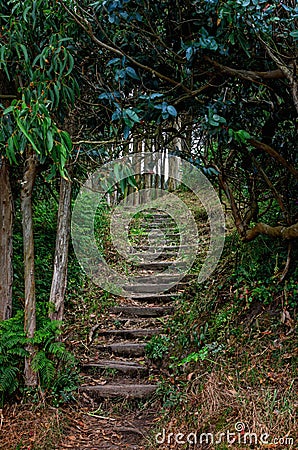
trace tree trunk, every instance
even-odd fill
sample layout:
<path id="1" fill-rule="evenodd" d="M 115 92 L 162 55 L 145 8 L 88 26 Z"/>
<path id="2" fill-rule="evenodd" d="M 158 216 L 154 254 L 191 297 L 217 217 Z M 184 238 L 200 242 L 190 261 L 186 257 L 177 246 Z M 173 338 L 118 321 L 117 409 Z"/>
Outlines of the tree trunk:
<path id="1" fill-rule="evenodd" d="M 5 320 L 10 318 L 12 314 L 12 291 L 13 277 L 12 256 L 13 252 L 12 239 L 13 215 L 13 204 L 11 188 L 9 177 L 9 167 L 4 157 L 0 162 L 0 320 Z"/>
<path id="2" fill-rule="evenodd" d="M 30 148 L 28 149 L 23 180 L 22 182 L 21 195 L 22 226 L 23 230 L 24 264 L 25 294 L 25 305 L 24 328 L 27 338 L 33 338 L 36 328 L 36 308 L 35 285 L 34 249 L 33 229 L 32 206 L 32 193 L 36 176 L 36 160 Z M 34 356 L 34 349 L 33 345 L 29 344 L 26 349 L 29 353 L 29 356 L 25 358 L 25 367 L 24 374 L 26 386 L 37 386 L 37 375 L 32 369 L 32 360 Z"/>
<path id="3" fill-rule="evenodd" d="M 63 320 L 64 304 L 64 300 L 67 283 L 68 254 L 70 231 L 71 205 L 71 182 L 62 178 L 61 177 L 60 188 L 60 193 L 58 213 L 57 226 L 56 246 L 54 260 L 54 267 L 50 297 L 50 307 L 49 316 L 51 320 Z"/>

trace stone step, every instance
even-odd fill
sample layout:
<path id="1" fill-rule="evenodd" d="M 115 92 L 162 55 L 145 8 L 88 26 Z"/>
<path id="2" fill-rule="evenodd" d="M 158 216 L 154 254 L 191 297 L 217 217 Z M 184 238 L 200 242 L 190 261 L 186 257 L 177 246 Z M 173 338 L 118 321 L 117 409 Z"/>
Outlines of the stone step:
<path id="1" fill-rule="evenodd" d="M 160 326 L 161 320 L 161 318 L 153 317 L 133 317 L 117 316 L 113 315 L 115 316 L 110 316 L 110 322 L 107 319 L 107 327 L 109 323 L 111 323 L 112 328 L 114 328 L 116 323 L 117 329 L 118 329 L 143 328 L 153 328 L 157 326 Z"/>
<path id="2" fill-rule="evenodd" d="M 144 268 L 145 269 L 154 271 L 155 270 L 166 269 L 170 266 L 176 269 L 182 268 L 180 269 L 183 271 L 187 265 L 186 262 L 180 261 L 175 261 L 160 261 L 144 262 L 132 263 L 136 266 L 140 268 Z"/>
<path id="3" fill-rule="evenodd" d="M 193 274 L 185 274 L 181 279 L 181 275 L 173 274 L 161 274 L 163 273 L 159 274 L 139 276 L 134 277 L 133 280 L 136 283 L 141 283 L 139 284 L 146 283 L 173 283 L 177 281 L 181 282 L 183 285 L 186 281 L 190 281 L 193 279 L 197 278 L 197 276 Z"/>
<path id="4" fill-rule="evenodd" d="M 173 293 L 153 294 L 138 294 L 132 293 L 134 294 L 130 295 L 130 299 L 141 302 L 149 302 L 168 303 L 180 297 L 180 293 Z"/>
<path id="5" fill-rule="evenodd" d="M 151 329 L 143 329 L 139 328 L 141 329 L 129 329 L 105 330 L 97 331 L 97 335 L 99 336 L 103 336 L 107 337 L 114 336 L 122 338 L 128 338 L 126 339 L 133 338 L 133 339 L 140 338 L 149 338 L 155 335 L 159 334 L 163 332 L 163 329 L 159 328 Z"/>
<path id="6" fill-rule="evenodd" d="M 167 228 L 165 229 L 164 230 L 159 228 L 160 229 L 155 230 L 151 230 L 147 233 L 154 236 L 155 233 L 156 237 L 156 241 L 159 238 L 165 238 L 180 237 L 180 233 L 176 231 L 168 230 Z"/>
<path id="7" fill-rule="evenodd" d="M 134 362 L 123 360 L 99 360 L 96 362 L 92 362 L 81 365 L 82 370 L 88 372 L 92 371 L 96 371 L 101 372 L 108 369 L 113 369 L 125 374 L 132 375 L 140 375 L 144 376 L 148 374 L 148 366 L 144 365 Z"/>
<path id="8" fill-rule="evenodd" d="M 163 293 L 172 289 L 177 289 L 177 285 L 179 285 L 179 289 L 180 288 L 187 283 L 186 282 L 182 283 L 178 283 L 178 280 L 175 284 L 175 282 L 163 283 L 153 283 L 155 284 L 145 283 L 140 284 L 126 285 L 124 288 L 125 291 L 129 293 L 130 292 L 133 294 L 142 294 Z"/>
<path id="9" fill-rule="evenodd" d="M 173 251 L 178 250 L 176 251 L 192 248 L 197 248 L 199 244 L 199 242 L 195 244 L 183 245 L 179 245 L 175 244 L 171 245 L 161 245 L 160 247 L 156 247 L 156 251 L 163 251 L 168 250 Z M 147 251 L 149 250 L 149 246 L 138 246 L 138 253 L 140 250 Z"/>
<path id="10" fill-rule="evenodd" d="M 152 214 L 148 214 L 146 218 L 146 214 L 144 217 L 144 220 L 150 221 L 148 220 L 154 221 L 152 220 L 157 221 L 165 222 L 169 221 L 173 222 L 175 220 L 170 215 L 166 214 L 158 214 L 154 213 Z"/>
<path id="11" fill-rule="evenodd" d="M 152 222 L 154 223 L 144 223 L 140 225 L 140 229 L 143 230 L 151 232 L 157 230 L 161 230 L 162 232 L 167 231 L 179 231 L 179 229 L 175 226 L 171 224 L 171 225 L 162 222 L 158 223 Z"/>
<path id="12" fill-rule="evenodd" d="M 126 317 L 132 317 L 153 318 L 160 317 L 171 314 L 175 311 L 173 307 L 165 307 L 167 306 L 161 307 L 150 307 L 128 306 L 124 305 L 122 306 L 118 306 L 110 308 L 110 312 L 114 314 L 120 314 Z"/>
<path id="13" fill-rule="evenodd" d="M 157 260 L 162 259 L 172 258 L 176 258 L 178 253 L 179 252 L 170 252 L 168 251 L 166 252 L 162 250 L 160 254 L 154 253 L 144 253 L 146 252 L 140 253 L 134 253 L 130 254 L 130 257 L 133 261 L 134 257 L 139 259 L 137 260 L 141 260 L 141 259 L 149 261 Z"/>
<path id="14" fill-rule="evenodd" d="M 101 345 L 97 345 L 96 348 L 101 351 L 105 352 L 112 353 L 117 356 L 128 356 L 133 357 L 140 356 L 144 356 L 146 352 L 146 348 L 147 344 L 145 343 L 112 343 L 114 344 Z"/>
<path id="15" fill-rule="evenodd" d="M 81 386 L 79 390 L 80 392 L 84 392 L 88 395 L 94 398 L 114 398 L 137 399 L 141 399 L 149 397 L 153 395 L 156 391 L 157 385 L 149 384 L 110 384 L 91 386 Z"/>

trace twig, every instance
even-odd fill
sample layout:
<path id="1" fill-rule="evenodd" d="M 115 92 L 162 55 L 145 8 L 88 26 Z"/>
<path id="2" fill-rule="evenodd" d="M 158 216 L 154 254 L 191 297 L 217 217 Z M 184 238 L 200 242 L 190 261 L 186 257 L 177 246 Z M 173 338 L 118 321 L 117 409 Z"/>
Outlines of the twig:
<path id="1" fill-rule="evenodd" d="M 94 333 L 100 326 L 100 324 L 97 324 L 93 326 L 90 331 L 89 334 L 88 338 L 89 344 L 92 342 Z"/>
<path id="2" fill-rule="evenodd" d="M 288 248 L 287 259 L 285 267 L 281 276 L 279 280 L 280 284 L 283 281 L 287 274 L 290 266 L 291 258 L 292 243 L 290 242 L 289 241 Z"/>
<path id="3" fill-rule="evenodd" d="M 176 87 L 181 87 L 186 93 L 192 94 L 192 90 L 188 88 L 181 83 L 159 72 L 151 67 L 141 63 L 134 58 L 117 48 L 107 44 L 96 37 L 93 30 L 90 22 L 86 19 L 70 10 L 65 4 L 65 3 L 60 1 L 61 5 L 72 18 L 76 21 L 78 25 L 82 27 L 84 30 L 95 43 L 101 47 L 119 56 L 124 57 L 136 66 L 148 72 L 162 80 L 166 81 Z"/>
<path id="4" fill-rule="evenodd" d="M 98 414 L 94 414 L 91 412 L 89 412 L 86 414 L 92 417 L 99 418 L 97 419 L 105 420 L 116 421 L 116 419 L 110 417 L 97 415 Z"/>

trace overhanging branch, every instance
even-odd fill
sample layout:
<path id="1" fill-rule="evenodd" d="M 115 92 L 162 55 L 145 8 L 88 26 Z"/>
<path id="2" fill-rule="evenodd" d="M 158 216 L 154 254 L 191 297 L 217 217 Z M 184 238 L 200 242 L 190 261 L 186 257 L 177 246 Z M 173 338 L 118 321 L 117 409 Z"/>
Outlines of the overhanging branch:
<path id="1" fill-rule="evenodd" d="M 298 237 L 298 222 L 288 227 L 279 226 L 273 227 L 269 225 L 262 223 L 257 223 L 252 229 L 248 230 L 243 238 L 242 237 L 243 242 L 248 242 L 253 240 L 261 234 L 266 235 L 273 238 L 281 238 L 286 240 L 290 240 Z"/>
<path id="2" fill-rule="evenodd" d="M 222 72 L 231 76 L 241 78 L 250 81 L 255 82 L 268 79 L 278 79 L 286 77 L 284 73 L 281 69 L 277 69 L 272 71 L 252 71 L 240 69 L 235 69 L 221 64 L 217 62 L 206 56 L 205 55 L 205 60 L 207 61 Z"/>
<path id="3" fill-rule="evenodd" d="M 293 166 L 281 155 L 274 149 L 270 146 L 255 139 L 251 138 L 252 139 L 248 139 L 248 141 L 251 145 L 257 149 L 264 151 L 276 160 L 282 165 L 289 170 L 289 171 L 298 181 L 298 170 L 296 170 L 294 166 Z"/>
<path id="4" fill-rule="evenodd" d="M 181 83 L 159 72 L 151 67 L 145 65 L 141 63 L 134 58 L 124 52 L 118 48 L 112 46 L 107 44 L 100 40 L 95 36 L 91 25 L 89 21 L 75 13 L 68 8 L 62 0 L 60 3 L 70 16 L 76 21 L 78 25 L 84 29 L 84 30 L 95 43 L 99 46 L 117 55 L 125 58 L 136 66 L 148 72 L 162 80 L 166 81 L 176 87 L 179 87 L 192 96 L 192 90 L 188 88 Z"/>

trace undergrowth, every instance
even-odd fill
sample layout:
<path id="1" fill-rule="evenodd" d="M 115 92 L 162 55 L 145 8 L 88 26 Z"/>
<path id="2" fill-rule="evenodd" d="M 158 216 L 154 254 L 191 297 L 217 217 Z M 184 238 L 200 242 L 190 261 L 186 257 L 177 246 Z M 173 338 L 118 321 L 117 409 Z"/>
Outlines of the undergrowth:
<path id="1" fill-rule="evenodd" d="M 297 427 L 297 349 L 296 322 L 298 291 L 298 270 L 293 261 L 297 260 L 297 251 L 292 252 L 292 265 L 284 281 L 280 281 L 287 256 L 282 244 L 261 237 L 249 244 L 241 244 L 236 234 L 232 233 L 227 237 L 223 255 L 215 273 L 203 285 L 193 284 L 180 300 L 175 314 L 167 324 L 168 339 L 162 341 L 157 338 L 152 339 L 147 347 L 149 357 L 162 363 L 163 374 L 160 378 L 158 392 L 163 404 L 160 422 L 152 435 L 148 449 L 186 449 L 190 448 L 219 449 L 237 448 L 241 449 L 276 448 L 297 448 L 298 442 Z M 264 446 L 260 441 L 263 436 Z"/>
<path id="2" fill-rule="evenodd" d="M 59 322 L 51 321 L 47 318 L 38 318 L 38 328 L 33 339 L 27 339 L 23 329 L 23 312 L 19 311 L 14 317 L 8 320 L 0 322 L 0 407 L 3 407 L 5 401 L 8 399 L 12 400 L 12 395 L 16 400 L 21 393 L 29 400 L 37 403 L 40 399 L 47 400 L 52 404 L 56 406 L 67 401 L 74 399 L 72 392 L 76 390 L 79 380 L 77 367 L 75 359 L 71 353 L 67 351 L 64 344 L 57 339 L 61 331 Z M 32 362 L 32 369 L 38 373 L 38 388 L 29 388 L 24 386 L 23 374 L 25 357 L 29 355 L 27 348 L 27 344 L 32 344 L 34 348 L 34 354 Z"/>

